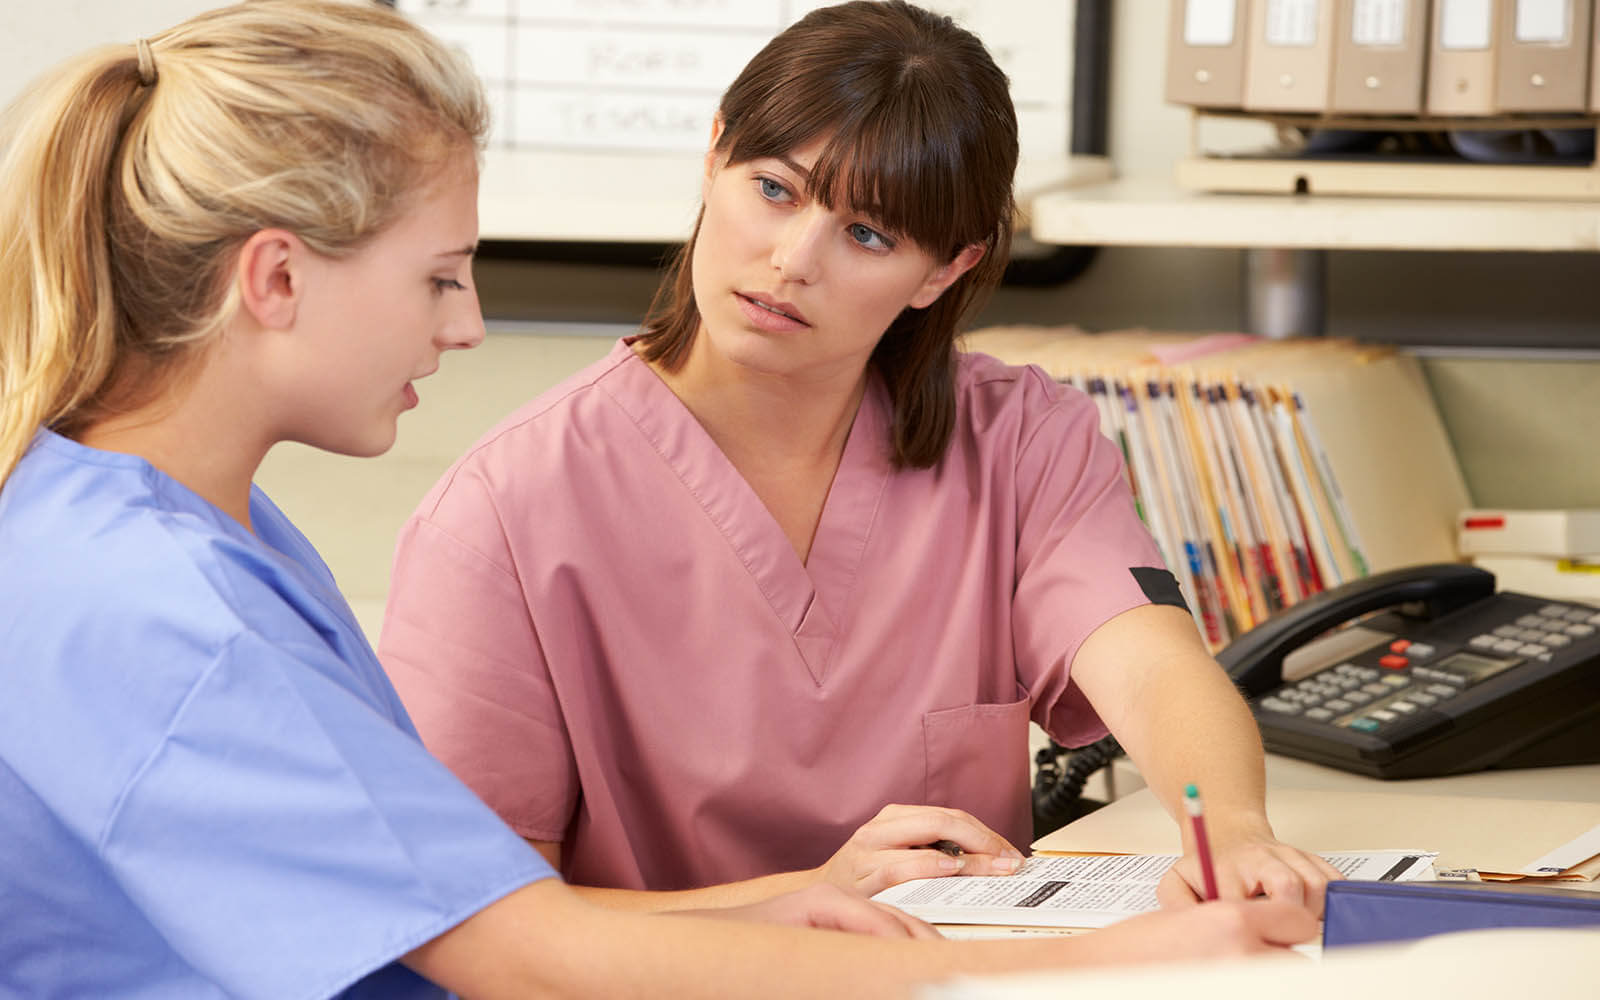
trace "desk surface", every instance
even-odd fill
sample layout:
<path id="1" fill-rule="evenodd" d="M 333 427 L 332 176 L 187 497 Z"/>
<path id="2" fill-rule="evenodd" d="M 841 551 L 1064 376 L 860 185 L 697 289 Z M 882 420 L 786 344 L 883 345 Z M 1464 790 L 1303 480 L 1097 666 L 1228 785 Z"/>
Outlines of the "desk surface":
<path id="1" fill-rule="evenodd" d="M 1236 1000 L 1259 997 L 1292 997 L 1296 1000 L 1415 1000 L 1419 997 L 1448 997 L 1454 1000 L 1502 1000 L 1530 995 L 1545 1000 L 1593 1000 L 1600 975 L 1600 931 L 1501 929 L 1444 935 L 1402 945 L 1350 948 L 1313 962 L 1256 957 L 1201 964 L 1177 963 L 1128 968 L 974 978 L 928 987 L 919 993 L 920 1000 L 1030 1000 L 1067 997 L 1090 997 L 1111 1000 Z"/>
<path id="2" fill-rule="evenodd" d="M 1364 791 L 1397 794 L 1447 795 L 1556 801 L 1600 801 L 1600 764 L 1576 766 L 1487 771 L 1447 777 L 1403 780 L 1381 780 L 1270 753 L 1265 761 L 1268 787 L 1316 789 L 1334 791 Z M 1113 765 L 1115 794 L 1118 798 L 1144 787 L 1144 781 L 1130 761 L 1123 757 Z"/>
<path id="3" fill-rule="evenodd" d="M 1534 800 L 1600 802 L 1600 765 L 1483 771 L 1478 773 L 1437 778 L 1398 780 L 1375 779 L 1291 758 L 1268 754 L 1267 775 L 1269 787 L 1301 788 L 1337 791 L 1366 791 L 1399 794 L 1449 795 Z"/>

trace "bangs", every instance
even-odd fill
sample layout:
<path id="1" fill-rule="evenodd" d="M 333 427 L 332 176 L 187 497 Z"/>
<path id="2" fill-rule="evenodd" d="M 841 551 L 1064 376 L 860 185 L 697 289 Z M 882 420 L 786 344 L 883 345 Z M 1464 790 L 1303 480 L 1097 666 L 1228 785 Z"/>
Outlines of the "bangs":
<path id="1" fill-rule="evenodd" d="M 864 107 L 835 99 L 833 108 L 823 109 L 804 86 L 797 100 L 774 99 L 750 120 L 740 122 L 728 146 L 729 163 L 785 156 L 825 135 L 827 139 L 810 171 L 807 194 L 834 211 L 865 216 L 895 239 L 909 239 L 938 260 L 948 260 L 972 242 L 991 246 L 1002 222 L 992 207 L 998 199 L 976 179 L 995 176 L 997 163 L 972 162 L 984 151 L 951 120 L 959 117 L 930 106 L 913 87 L 899 89 Z M 1010 170 L 1005 171 L 1000 202 L 1010 211 Z"/>

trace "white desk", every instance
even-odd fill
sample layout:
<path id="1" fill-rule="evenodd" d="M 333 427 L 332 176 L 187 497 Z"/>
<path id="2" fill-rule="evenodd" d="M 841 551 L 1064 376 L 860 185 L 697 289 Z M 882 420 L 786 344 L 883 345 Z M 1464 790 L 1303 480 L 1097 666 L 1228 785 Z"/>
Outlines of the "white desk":
<path id="1" fill-rule="evenodd" d="M 1258 997 L 1293 997 L 1297 1000 L 1341 1000 L 1355 993 L 1368 1000 L 1415 1000 L 1419 997 L 1449 996 L 1454 1000 L 1502 1000 L 1509 995 L 1537 996 L 1541 1000 L 1593 1000 L 1600 980 L 1600 930 L 1545 930 L 1505 929 L 1445 935 L 1397 945 L 1344 949 L 1312 962 L 1270 957 L 1060 973 L 970 978 L 926 988 L 921 1000 L 1020 1000 L 1067 996 L 1115 997 L 1119 1000 L 1235 1000 Z M 1268 786 L 1338 792 L 1468 796 L 1600 802 L 1600 765 L 1491 772 L 1402 782 L 1382 781 L 1277 756 L 1268 756 Z M 1154 800 L 1128 801 L 1080 822 L 1097 828 L 1090 841 L 1112 836 L 1136 850 L 1158 850 L 1149 841 L 1176 837 Z M 1466 841 L 1496 825 L 1486 820 L 1467 829 Z M 1321 813 L 1307 814 L 1303 800 L 1296 815 L 1322 826 Z M 1121 781 L 1138 779 L 1130 766 Z M 1537 827 L 1541 817 L 1533 814 L 1526 822 Z M 1345 796 L 1346 807 L 1359 796 Z M 1581 888 L 1600 889 L 1592 882 Z"/>
<path id="2" fill-rule="evenodd" d="M 1254 1000 L 1258 998 L 1306 1000 L 1428 1000 L 1440 996 L 1458 1000 L 1505 1000 L 1510 997 L 1535 997 L 1539 1000 L 1594 1000 L 1600 980 L 1600 931 L 1503 929 L 1449 934 L 1403 945 L 1353 948 L 1312 961 L 1284 958 L 1235 959 L 1205 964 L 1182 963 L 1119 969 L 975 978 L 929 987 L 918 993 L 920 1000 L 1034 1000 L 1038 998 L 1087 997 L 1108 1000 Z"/>
<path id="3" fill-rule="evenodd" d="M 1578 766 L 1486 771 L 1447 777 L 1400 780 L 1381 780 L 1270 753 L 1266 760 L 1267 783 L 1270 788 L 1302 788 L 1335 791 L 1365 791 L 1397 794 L 1449 795 L 1554 801 L 1600 801 L 1600 764 Z M 1126 756 L 1113 763 L 1111 785 L 1116 796 L 1124 796 L 1145 786 L 1143 778 Z"/>
<path id="4" fill-rule="evenodd" d="M 1600 801 L 1600 764 L 1578 766 L 1486 771 L 1449 777 L 1401 780 L 1375 779 L 1291 758 L 1268 754 L 1267 777 L 1269 787 L 1301 788 L 1346 791 L 1368 791 L 1396 794 L 1450 795 L 1555 801 Z"/>

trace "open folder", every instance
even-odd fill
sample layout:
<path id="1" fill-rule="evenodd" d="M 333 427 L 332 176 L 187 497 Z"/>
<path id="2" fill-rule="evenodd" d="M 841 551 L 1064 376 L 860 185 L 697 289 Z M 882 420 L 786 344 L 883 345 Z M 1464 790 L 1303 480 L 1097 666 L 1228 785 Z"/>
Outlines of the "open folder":
<path id="1" fill-rule="evenodd" d="M 1268 818 L 1277 837 L 1304 850 L 1322 852 L 1407 847 L 1438 852 L 1437 870 L 1471 870 L 1488 879 L 1558 878 L 1592 880 L 1600 870 L 1600 803 L 1515 800 L 1487 798 L 1275 788 L 1267 796 Z M 1033 851 L 1042 854 L 1114 853 L 1150 854 L 1174 851 L 1179 845 L 1179 828 L 1146 787 L 1034 842 Z"/>

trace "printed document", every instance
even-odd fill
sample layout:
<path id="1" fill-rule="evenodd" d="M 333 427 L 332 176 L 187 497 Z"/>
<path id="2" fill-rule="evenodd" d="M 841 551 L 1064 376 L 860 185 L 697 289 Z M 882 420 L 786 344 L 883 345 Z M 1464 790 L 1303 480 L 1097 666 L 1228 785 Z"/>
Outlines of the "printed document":
<path id="1" fill-rule="evenodd" d="M 877 893 L 872 899 L 895 906 L 930 923 L 981 924 L 1044 927 L 1102 927 L 1137 914 L 1158 909 L 1156 886 L 1168 869 L 1178 860 L 1178 855 L 1063 855 L 1031 857 L 1014 876 L 951 876 L 908 881 Z M 1369 851 L 1320 855 L 1349 879 L 1403 881 L 1433 878 L 1434 851 Z"/>

